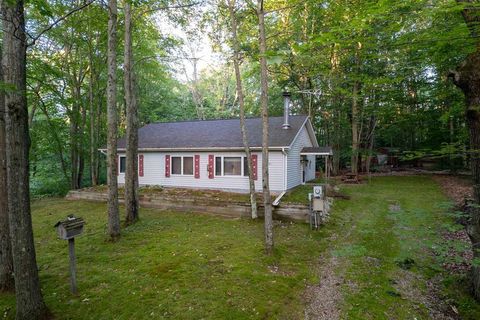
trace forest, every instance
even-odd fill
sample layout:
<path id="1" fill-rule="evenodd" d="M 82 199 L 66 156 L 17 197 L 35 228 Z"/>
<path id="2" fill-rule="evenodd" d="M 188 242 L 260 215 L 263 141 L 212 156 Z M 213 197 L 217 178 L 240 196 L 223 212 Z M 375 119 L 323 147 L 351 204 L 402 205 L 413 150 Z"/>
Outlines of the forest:
<path id="1" fill-rule="evenodd" d="M 283 91 L 292 93 L 291 114 L 309 116 L 320 145 L 333 147 L 332 175 L 379 171 L 375 155 L 386 151 L 406 167 L 417 167 L 424 160 L 433 161 L 435 170 L 473 173 L 474 201 L 480 204 L 480 159 L 476 151 L 480 146 L 480 46 L 478 31 L 480 20 L 480 2 L 473 0 L 346 0 L 332 1 L 304 0 L 177 0 L 78 0 L 68 1 L 46 0 L 2 0 L 2 106 L 0 123 L 1 205 L 0 226 L 4 236 L 3 245 L 11 241 L 13 264 L 25 278 L 15 275 L 17 298 L 17 319 L 50 318 L 41 296 L 36 265 L 30 213 L 30 199 L 64 196 L 68 191 L 108 184 L 108 233 L 113 243 L 121 237 L 118 201 L 116 141 L 120 137 L 127 136 L 125 200 L 127 226 L 138 221 L 138 193 L 137 158 L 138 128 L 156 122 L 263 117 L 263 204 L 265 212 L 265 247 L 267 256 L 274 254 L 271 197 L 268 182 L 268 117 L 283 115 Z M 480 270 L 478 246 L 480 242 L 480 211 L 474 208 L 467 227 L 473 246 L 473 295 L 480 300 Z M 256 218 L 256 200 L 251 187 L 252 218 Z M 252 160 L 248 160 L 249 177 L 252 182 Z M 21 310 L 22 302 L 29 306 Z M 247 156 L 249 150 L 244 138 Z"/>
<path id="2" fill-rule="evenodd" d="M 439 163 L 445 168 L 460 169 L 467 165 L 463 158 L 463 151 L 469 140 L 465 126 L 463 93 L 449 79 L 449 73 L 477 46 L 461 16 L 462 5 L 452 1 L 336 1 L 323 3 L 316 1 L 268 1 L 266 5 L 267 58 L 269 69 L 269 107 L 271 115 L 282 115 L 282 92 L 286 90 L 293 92 L 294 114 L 308 114 L 314 121 L 320 144 L 332 146 L 335 150 L 334 173 L 350 164 L 352 154 L 358 153 L 366 157 L 382 147 L 395 149 L 408 160 L 428 155 L 447 159 Z M 94 2 L 71 15 L 40 36 L 28 49 L 27 86 L 31 143 L 30 161 L 31 171 L 31 190 L 34 195 L 63 194 L 68 190 L 106 182 L 105 158 L 97 150 L 106 143 L 106 54 L 108 13 L 101 3 Z M 232 55 L 227 3 L 181 3 L 173 2 L 136 3 L 133 10 L 133 49 L 136 91 L 138 96 L 140 126 L 153 122 L 192 119 L 233 118 L 239 114 Z M 259 70 L 255 12 L 247 4 L 239 4 L 237 11 L 240 21 L 238 33 L 247 116 L 259 116 Z M 75 4 L 61 2 L 39 1 L 27 5 L 29 33 L 35 36 L 53 21 L 71 11 Z M 200 35 L 207 35 L 216 58 L 215 65 L 199 70 L 198 63 L 201 58 L 196 49 L 204 38 Z M 119 134 L 124 135 L 126 128 L 126 111 L 123 86 L 118 83 Z M 166 21 L 185 30 L 181 37 L 162 33 L 161 22 Z M 123 37 L 119 37 L 118 57 L 119 79 L 123 77 L 121 68 Z M 119 34 L 123 33 L 123 13 L 119 10 Z M 352 131 L 356 140 L 352 145 Z"/>

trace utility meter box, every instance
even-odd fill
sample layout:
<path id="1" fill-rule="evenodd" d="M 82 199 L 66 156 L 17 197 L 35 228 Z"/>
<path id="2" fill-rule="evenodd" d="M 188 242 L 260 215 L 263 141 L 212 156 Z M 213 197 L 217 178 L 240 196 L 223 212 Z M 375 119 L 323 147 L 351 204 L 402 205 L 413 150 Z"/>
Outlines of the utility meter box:
<path id="1" fill-rule="evenodd" d="M 320 186 L 315 186 L 314 185 L 313 190 L 312 207 L 313 212 L 314 211 L 324 211 L 325 209 L 326 190 L 326 186 L 324 185 L 318 185 Z"/>
<path id="2" fill-rule="evenodd" d="M 325 209 L 325 204 L 323 199 L 314 197 L 312 201 L 312 210 L 315 211 L 322 211 L 322 213 Z"/>
<path id="3" fill-rule="evenodd" d="M 56 228 L 57 232 L 59 238 L 65 240 L 73 239 L 76 236 L 80 235 L 83 231 L 85 221 L 81 218 L 76 217 L 70 214 L 65 220 L 59 221 L 53 226 Z"/>
<path id="4" fill-rule="evenodd" d="M 313 194 L 314 198 L 323 198 L 323 193 L 324 195 L 323 188 L 322 186 L 314 186 L 313 189 Z"/>

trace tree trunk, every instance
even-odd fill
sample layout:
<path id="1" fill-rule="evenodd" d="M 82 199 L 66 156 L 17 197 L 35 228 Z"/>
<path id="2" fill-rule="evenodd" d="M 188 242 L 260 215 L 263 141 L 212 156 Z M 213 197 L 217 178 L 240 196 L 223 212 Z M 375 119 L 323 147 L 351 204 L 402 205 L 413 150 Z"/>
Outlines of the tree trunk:
<path id="1" fill-rule="evenodd" d="M 354 80 L 352 96 L 352 110 L 351 108 L 352 116 L 351 124 L 352 130 L 352 144 L 351 167 L 352 174 L 356 174 L 360 171 L 358 169 L 360 140 L 361 138 L 361 133 L 360 124 L 361 120 L 359 116 L 359 98 L 360 84 L 358 80 Z M 358 43 L 355 54 L 355 63 L 357 75 L 358 77 L 360 70 L 359 71 L 360 62 L 360 51 L 362 46 L 361 43 Z"/>
<path id="2" fill-rule="evenodd" d="M 131 224 L 136 222 L 139 218 L 138 189 L 138 125 L 137 106 L 134 83 L 133 57 L 132 48 L 132 22 L 131 5 L 128 0 L 124 3 L 125 17 L 125 37 L 124 60 L 124 85 L 126 109 L 126 118 L 127 122 L 126 131 L 126 163 L 125 188 L 126 224 Z"/>
<path id="3" fill-rule="evenodd" d="M 467 226 L 467 231 L 472 243 L 474 259 L 480 259 L 480 152 L 480 43 L 477 43 L 477 50 L 469 55 L 458 67 L 456 71 L 452 72 L 450 75 L 453 79 L 454 84 L 462 90 L 465 96 L 466 106 L 465 114 L 469 130 L 470 144 L 470 161 L 474 186 L 474 197 L 476 206 L 472 206 L 470 220 Z M 456 0 L 460 3 L 473 3 L 472 7 L 467 4 L 462 12 L 463 17 L 465 22 L 469 28 L 472 37 L 478 38 L 478 34 L 477 30 L 480 19 L 478 8 L 478 1 L 468 0 Z M 476 299 L 480 302 L 480 266 L 475 264 L 471 266 L 473 294 Z"/>
<path id="4" fill-rule="evenodd" d="M 251 209 L 251 215 L 252 219 L 258 218 L 257 207 L 257 202 L 255 190 L 255 185 L 253 173 L 253 167 L 245 122 L 245 109 L 244 96 L 240 68 L 239 44 L 237 34 L 237 18 L 235 10 L 235 0 L 229 0 L 228 4 L 231 18 L 232 37 L 233 49 L 233 58 L 236 81 L 236 87 L 240 111 L 240 123 L 243 143 L 247 160 L 249 182 L 249 186 Z"/>
<path id="5" fill-rule="evenodd" d="M 452 75 L 455 84 L 462 90 L 465 95 L 466 101 L 466 118 L 469 129 L 470 143 L 470 160 L 474 185 L 474 196 L 476 204 L 480 206 L 480 48 L 473 53 L 464 61 Z M 467 230 L 469 236 L 472 242 L 474 258 L 480 258 L 480 209 L 476 206 L 471 208 L 471 218 Z M 473 292 L 476 299 L 480 301 L 480 266 L 474 264 L 472 268 Z"/>
<path id="6" fill-rule="evenodd" d="M 26 45 L 24 11 L 24 4 L 22 0 L 16 2 L 2 1 L 3 35 L 3 46 L 2 65 L 5 85 L 12 89 L 7 91 L 5 97 L 6 149 L 7 171 L 8 204 L 10 231 L 14 269 L 16 300 L 16 319 L 46 319 L 48 314 L 41 292 L 36 260 L 30 208 L 29 185 L 29 146 L 28 113 L 26 94 Z"/>
<path id="7" fill-rule="evenodd" d="M 118 198 L 117 163 L 117 123 L 118 121 L 116 97 L 117 92 L 116 87 L 116 60 L 117 38 L 117 0 L 109 0 L 108 5 L 109 14 L 108 29 L 107 67 L 108 69 L 107 92 L 107 120 L 108 124 L 107 143 L 107 173 L 108 195 L 108 234 L 114 242 L 120 235 L 120 223 Z"/>
<path id="8" fill-rule="evenodd" d="M 5 121 L 5 97 L 3 89 L 0 93 L 0 292 L 5 291 L 14 291 L 14 285 L 13 261 L 12 257 L 10 234 L 9 228 L 8 207 L 7 182 L 6 152 Z M 0 80 L 4 76 L 0 65 Z"/>
<path id="9" fill-rule="evenodd" d="M 261 79 L 261 107 L 263 131 L 262 138 L 262 185 L 264 205 L 265 229 L 265 248 L 267 254 L 272 254 L 274 246 L 273 231 L 273 220 L 272 213 L 271 196 L 269 186 L 269 170 L 268 166 L 269 162 L 269 128 L 268 105 L 268 73 L 266 55 L 266 40 L 264 19 L 265 13 L 263 0 L 257 0 L 257 15 L 259 22 L 259 49 L 260 57 Z"/>
<path id="10" fill-rule="evenodd" d="M 360 141 L 359 133 L 358 118 L 359 118 L 358 113 L 358 83 L 359 82 L 355 81 L 353 86 L 352 101 L 352 118 L 351 122 L 352 134 L 352 145 L 351 166 L 351 170 L 353 174 L 357 174 L 358 172 L 359 145 Z"/>
<path id="11" fill-rule="evenodd" d="M 96 169 L 97 146 L 96 139 L 95 130 L 99 128 L 95 128 L 95 114 L 94 91 L 94 80 L 93 73 L 94 75 L 93 64 L 93 60 L 92 53 L 90 53 L 89 60 L 90 69 L 89 88 L 89 122 L 90 128 L 89 132 L 90 144 L 90 172 L 91 184 L 95 187 L 98 183 L 98 179 Z"/>

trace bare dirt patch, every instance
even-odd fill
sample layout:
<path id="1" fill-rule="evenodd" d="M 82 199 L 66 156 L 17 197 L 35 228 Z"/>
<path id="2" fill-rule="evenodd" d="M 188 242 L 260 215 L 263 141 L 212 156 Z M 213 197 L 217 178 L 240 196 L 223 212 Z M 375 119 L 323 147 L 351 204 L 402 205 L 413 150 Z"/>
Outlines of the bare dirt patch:
<path id="1" fill-rule="evenodd" d="M 473 190 L 472 183 L 470 179 L 466 177 L 461 177 L 449 175 L 436 175 L 432 177 L 441 187 L 445 195 L 454 201 L 455 205 L 460 207 L 464 205 L 466 198 L 471 198 L 473 195 Z"/>
<path id="2" fill-rule="evenodd" d="M 455 306 L 448 303 L 441 294 L 441 291 L 438 284 L 440 280 L 439 278 L 434 278 L 430 280 L 426 281 L 418 274 L 407 270 L 403 270 L 399 278 L 394 280 L 394 286 L 401 296 L 411 301 L 416 301 L 418 305 L 414 307 L 419 309 L 422 304 L 427 311 L 431 319 L 440 320 L 454 320 L 461 319 Z M 425 283 L 425 289 L 421 291 L 416 284 Z"/>
<path id="3" fill-rule="evenodd" d="M 449 273 L 465 274 L 470 270 L 473 257 L 473 253 L 471 249 L 471 242 L 465 229 L 463 228 L 456 231 L 446 231 L 441 235 L 446 243 L 451 243 L 452 245 L 448 250 L 446 254 L 447 261 L 442 265 Z M 449 175 L 437 175 L 432 178 L 441 186 L 443 193 L 454 202 L 456 210 L 463 211 L 466 209 L 466 199 L 471 199 L 473 196 L 473 189 L 471 180 L 468 178 L 463 176 L 461 177 Z M 457 249 L 458 245 L 453 245 L 456 243 L 463 243 L 468 249 L 461 251 Z M 465 223 L 464 219 L 457 221 L 463 224 Z"/>
<path id="4" fill-rule="evenodd" d="M 322 263 L 319 267 L 318 273 L 320 277 L 320 280 L 318 284 L 308 287 L 305 293 L 305 299 L 307 303 L 307 306 L 305 310 L 305 320 L 335 320 L 340 318 L 340 310 L 339 306 L 343 300 L 342 295 L 340 291 L 341 285 L 344 280 L 334 273 L 339 264 L 337 258 L 333 256 L 326 263 Z"/>

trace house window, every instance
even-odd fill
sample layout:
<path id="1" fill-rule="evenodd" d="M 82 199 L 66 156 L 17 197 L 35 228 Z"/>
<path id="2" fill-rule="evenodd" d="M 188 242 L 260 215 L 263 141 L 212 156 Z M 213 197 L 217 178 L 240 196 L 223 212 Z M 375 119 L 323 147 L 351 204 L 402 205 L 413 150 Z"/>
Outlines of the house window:
<path id="1" fill-rule="evenodd" d="M 126 169 L 126 156 L 121 156 L 119 157 L 120 161 L 120 165 L 119 172 L 121 173 L 125 173 Z"/>
<path id="2" fill-rule="evenodd" d="M 222 157 L 216 157 L 215 160 L 215 175 L 217 176 L 221 176 L 222 174 Z"/>
<path id="3" fill-rule="evenodd" d="M 243 169 L 244 175 L 244 176 L 248 176 L 249 174 L 248 167 L 248 163 L 247 159 L 248 159 L 247 157 L 243 157 L 243 165 L 244 171 Z"/>
<path id="4" fill-rule="evenodd" d="M 189 156 L 182 157 L 180 156 L 174 156 L 172 157 L 171 158 L 171 174 L 174 175 L 193 175 L 194 171 L 193 166 L 193 157 Z"/>
<path id="5" fill-rule="evenodd" d="M 181 157 L 172 157 L 171 160 L 171 173 L 173 174 L 180 175 L 182 174 L 181 163 Z"/>
<path id="6" fill-rule="evenodd" d="M 183 157 L 183 175 L 193 175 L 193 157 Z"/>
<path id="7" fill-rule="evenodd" d="M 243 173 L 241 171 L 242 157 L 224 157 L 223 166 L 223 172 L 225 176 L 239 176 Z"/>

